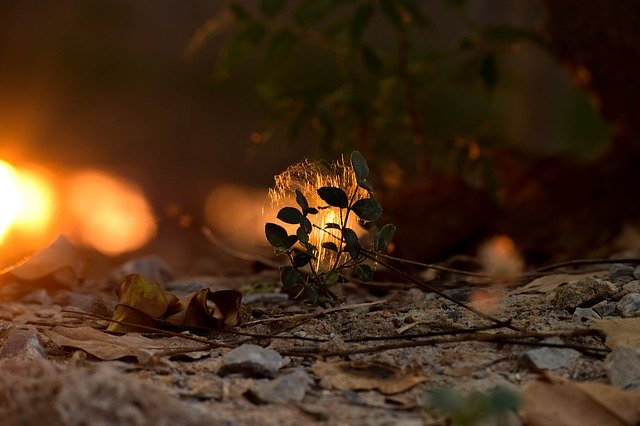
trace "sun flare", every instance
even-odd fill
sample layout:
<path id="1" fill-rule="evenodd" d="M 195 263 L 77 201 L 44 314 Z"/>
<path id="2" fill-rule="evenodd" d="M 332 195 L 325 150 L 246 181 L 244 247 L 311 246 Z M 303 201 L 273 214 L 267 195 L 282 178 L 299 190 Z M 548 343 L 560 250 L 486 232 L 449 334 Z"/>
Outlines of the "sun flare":
<path id="1" fill-rule="evenodd" d="M 1 243 L 20 210 L 21 200 L 19 189 L 17 172 L 10 164 L 4 161 L 0 160 L 0 243 Z"/>

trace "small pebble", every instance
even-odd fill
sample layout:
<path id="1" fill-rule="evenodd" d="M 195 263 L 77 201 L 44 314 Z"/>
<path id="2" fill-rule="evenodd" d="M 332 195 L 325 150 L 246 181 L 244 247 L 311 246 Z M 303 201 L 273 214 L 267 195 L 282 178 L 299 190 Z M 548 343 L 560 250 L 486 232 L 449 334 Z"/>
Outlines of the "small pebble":
<path id="1" fill-rule="evenodd" d="M 628 293 L 640 293 L 640 280 L 634 280 L 627 283 L 622 286 L 622 289 Z"/>
<path id="2" fill-rule="evenodd" d="M 581 323 L 586 323 L 590 319 L 601 318 L 599 314 L 595 310 L 591 308 L 583 308 L 579 307 L 575 309 L 572 319 L 574 322 Z"/>
<path id="3" fill-rule="evenodd" d="M 619 278 L 628 277 L 632 277 L 634 273 L 634 267 L 630 266 L 620 263 L 615 263 L 610 266 L 609 277 L 611 280 L 615 280 Z"/>
<path id="4" fill-rule="evenodd" d="M 556 309 L 564 309 L 571 310 L 581 306 L 591 306 L 618 292 L 618 288 L 609 281 L 598 280 L 594 278 L 587 278 L 569 283 L 560 287 L 551 302 Z"/>
<path id="5" fill-rule="evenodd" d="M 529 364 L 534 366 L 539 369 L 550 370 L 556 370 L 569 365 L 575 361 L 580 355 L 580 353 L 572 349 L 567 348 L 549 347 L 542 347 L 527 351 L 521 358 L 521 363 L 525 365 Z M 543 342 L 550 343 L 562 344 L 563 342 L 560 338 L 556 337 L 543 340 Z"/>
<path id="6" fill-rule="evenodd" d="M 607 300 L 603 300 L 591 308 L 602 317 L 613 316 L 615 312 L 617 307 L 616 303 Z"/>
<path id="7" fill-rule="evenodd" d="M 640 353 L 637 349 L 623 345 L 617 345 L 611 353 L 607 357 L 604 364 L 611 383 L 616 386 L 626 390 L 636 390 L 640 389 Z"/>
<path id="8" fill-rule="evenodd" d="M 15 358 L 23 360 L 29 360 L 46 358 L 46 353 L 39 334 L 36 330 L 31 329 L 25 330 L 19 329 L 11 330 L 6 340 L 0 349 L 0 358 Z"/>
<path id="9" fill-rule="evenodd" d="M 279 369 L 283 366 L 283 357 L 276 351 L 271 349 L 267 349 L 254 344 L 244 344 L 239 347 L 234 349 L 223 356 L 219 374 L 224 375 L 232 373 L 241 373 L 247 376 L 270 377 L 274 377 Z"/>
<path id="10" fill-rule="evenodd" d="M 258 381 L 252 391 L 252 392 L 260 401 L 268 403 L 281 402 L 301 402 L 307 391 L 314 381 L 301 367 L 291 372 L 280 376 L 273 380 L 265 381 Z"/>
<path id="11" fill-rule="evenodd" d="M 634 317 L 640 315 L 640 293 L 629 293 L 620 300 L 617 304 L 617 308 L 620 313 L 623 317 Z"/>

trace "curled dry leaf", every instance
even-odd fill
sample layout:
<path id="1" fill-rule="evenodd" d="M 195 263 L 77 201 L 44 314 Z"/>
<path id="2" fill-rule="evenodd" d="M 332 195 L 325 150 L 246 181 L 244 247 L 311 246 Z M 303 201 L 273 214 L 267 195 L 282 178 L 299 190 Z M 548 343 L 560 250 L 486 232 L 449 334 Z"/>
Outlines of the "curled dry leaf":
<path id="1" fill-rule="evenodd" d="M 81 280 L 84 263 L 75 246 L 64 236 L 60 235 L 50 246 L 24 259 L 18 263 L 0 271 L 0 283 L 4 284 L 10 282 L 28 283 L 44 287 L 56 287 L 60 286 L 70 288 L 76 286 Z"/>
<path id="2" fill-rule="evenodd" d="M 593 328 L 601 330 L 606 334 L 606 345 L 613 349 L 616 345 L 621 344 L 635 348 L 640 350 L 640 318 L 637 317 L 633 318 L 596 319 Z"/>
<path id="3" fill-rule="evenodd" d="M 634 392 L 624 391 L 603 383 L 584 383 L 574 382 L 552 374 L 547 373 L 542 379 L 529 384 L 523 389 L 524 405 L 519 414 L 525 424 L 535 426 L 539 425 L 576 426 L 625 425 L 635 425 L 640 424 L 640 392 Z"/>
<path id="4" fill-rule="evenodd" d="M 348 362 L 317 362 L 311 371 L 318 378 L 323 386 L 334 389 L 343 390 L 371 390 L 376 389 L 386 395 L 394 394 L 406 391 L 415 385 L 428 380 L 422 368 L 401 368 L 397 366 L 376 361 L 365 360 Z"/>
<path id="5" fill-rule="evenodd" d="M 198 292 L 179 298 L 147 280 L 143 276 L 136 274 L 127 276 L 117 291 L 118 304 L 112 319 L 136 325 L 126 325 L 113 322 L 109 325 L 108 331 L 124 333 L 135 331 L 145 331 L 144 328 L 134 326 L 159 327 L 175 327 L 189 329 L 207 329 L 238 325 L 240 321 L 240 307 L 242 294 L 234 290 L 211 291 L 208 287 Z"/>

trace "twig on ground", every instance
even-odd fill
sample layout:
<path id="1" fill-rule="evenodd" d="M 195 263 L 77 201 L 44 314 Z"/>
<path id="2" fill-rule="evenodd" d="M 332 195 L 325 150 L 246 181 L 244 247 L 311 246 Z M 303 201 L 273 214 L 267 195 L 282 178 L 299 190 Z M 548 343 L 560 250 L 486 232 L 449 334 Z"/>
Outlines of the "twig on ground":
<path id="1" fill-rule="evenodd" d="M 593 335 L 600 335 L 599 330 L 585 329 L 580 330 L 537 332 L 497 333 L 479 332 L 467 334 L 460 336 L 447 337 L 416 341 L 415 340 L 355 348 L 327 351 L 322 351 L 319 347 L 307 348 L 301 348 L 280 352 L 284 355 L 317 358 L 325 358 L 358 354 L 380 352 L 388 350 L 408 348 L 433 345 L 474 341 L 501 344 L 508 344 L 528 346 L 542 346 L 574 349 L 588 356 L 600 356 L 611 351 L 610 349 L 570 344 L 563 344 L 535 341 L 520 340 L 518 339 L 543 338 L 555 336 L 570 337 Z"/>
<path id="2" fill-rule="evenodd" d="M 299 314 L 256 320 L 245 323 L 243 326 L 248 326 L 273 322 L 305 320 L 320 317 L 330 313 L 373 306 L 385 303 L 390 300 L 386 298 L 377 301 L 357 304 L 335 307 L 312 312 L 310 313 Z"/>

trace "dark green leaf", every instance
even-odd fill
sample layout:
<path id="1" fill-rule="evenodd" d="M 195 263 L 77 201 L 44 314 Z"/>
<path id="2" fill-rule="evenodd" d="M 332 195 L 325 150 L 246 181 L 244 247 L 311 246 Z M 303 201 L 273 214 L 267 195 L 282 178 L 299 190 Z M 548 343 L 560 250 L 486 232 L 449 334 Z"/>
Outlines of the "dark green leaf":
<path id="1" fill-rule="evenodd" d="M 291 266 L 283 266 L 281 270 L 280 278 L 282 283 L 285 288 L 288 288 L 292 286 L 297 283 L 302 283 L 302 277 L 299 271 L 295 267 Z"/>
<path id="2" fill-rule="evenodd" d="M 375 240 L 375 251 L 384 251 L 389 244 L 392 240 L 395 233 L 396 229 L 395 225 L 391 224 L 386 224 L 379 231 Z"/>
<path id="3" fill-rule="evenodd" d="M 310 243 L 306 242 L 304 243 L 300 243 L 307 249 L 307 253 L 313 258 L 315 258 L 315 255 L 317 251 L 317 247 Z"/>
<path id="4" fill-rule="evenodd" d="M 347 195 L 341 188 L 333 187 L 322 187 L 317 189 L 317 192 L 321 199 L 331 206 L 342 208 L 348 208 L 348 199 Z"/>
<path id="5" fill-rule="evenodd" d="M 375 221 L 381 216 L 382 212 L 382 208 L 379 202 L 374 199 L 370 198 L 366 198 L 357 201 L 353 204 L 352 209 L 355 214 L 362 219 L 368 221 Z"/>
<path id="6" fill-rule="evenodd" d="M 368 176 L 370 171 L 367 163 L 363 155 L 358 151 L 353 151 L 351 155 L 351 164 L 354 170 L 356 177 L 357 181 L 365 180 Z"/>
<path id="7" fill-rule="evenodd" d="M 314 285 L 306 284 L 305 288 L 309 301 L 307 304 L 310 306 L 317 306 L 319 297 L 318 290 Z"/>
<path id="8" fill-rule="evenodd" d="M 338 249 L 337 245 L 333 242 L 325 242 L 320 246 L 328 250 L 331 250 L 337 252 L 338 250 Z"/>
<path id="9" fill-rule="evenodd" d="M 333 271 L 328 273 L 322 277 L 322 281 L 323 281 L 326 287 L 328 287 L 334 284 L 339 280 L 340 276 L 337 272 Z"/>
<path id="10" fill-rule="evenodd" d="M 297 240 L 297 236 L 289 236 L 284 228 L 276 224 L 272 223 L 265 223 L 265 234 L 268 241 L 272 246 L 276 248 L 287 249 L 294 245 Z"/>
<path id="11" fill-rule="evenodd" d="M 314 215 L 318 213 L 318 209 L 311 207 L 310 207 L 307 212 L 308 214 L 312 214 Z"/>
<path id="12" fill-rule="evenodd" d="M 309 234 L 312 230 L 313 229 L 311 221 L 305 217 L 303 217 L 301 221 L 301 225 L 305 232 Z"/>
<path id="13" fill-rule="evenodd" d="M 281 13 L 287 4 L 287 0 L 260 0 L 260 11 L 265 17 L 272 18 L 276 16 Z"/>
<path id="14" fill-rule="evenodd" d="M 371 267 L 369 265 L 365 264 L 358 264 L 356 268 L 356 270 L 357 276 L 359 280 L 367 282 L 372 281 L 373 277 L 373 271 Z"/>
<path id="15" fill-rule="evenodd" d="M 304 27 L 316 23 L 324 18 L 328 14 L 339 8 L 342 4 L 347 3 L 343 0 L 301 0 L 298 7 L 294 13 L 294 18 L 296 23 Z"/>
<path id="16" fill-rule="evenodd" d="M 303 214 L 307 214 L 309 211 L 309 206 L 308 202 L 306 198 L 300 190 L 296 189 L 295 191 L 296 197 L 296 201 L 301 208 L 303 213 Z"/>
<path id="17" fill-rule="evenodd" d="M 303 218 L 302 213 L 298 209 L 291 207 L 284 207 L 277 213 L 277 218 L 286 223 L 291 224 L 296 224 L 300 223 Z"/>
<path id="18" fill-rule="evenodd" d="M 482 81 L 488 91 L 492 91 L 496 87 L 498 79 L 498 72 L 495 59 L 495 55 L 493 53 L 489 53 L 482 60 L 479 73 Z"/>
<path id="19" fill-rule="evenodd" d="M 362 188 L 370 192 L 373 192 L 374 190 L 373 186 L 365 179 L 364 180 L 360 180 L 358 181 L 358 185 Z"/>
<path id="20" fill-rule="evenodd" d="M 352 42 L 359 42 L 361 38 L 363 33 L 367 28 L 372 17 L 374 13 L 374 5 L 372 1 L 367 1 L 367 2 L 360 4 L 355 10 L 352 16 L 349 28 L 349 31 Z"/>
<path id="21" fill-rule="evenodd" d="M 350 255 L 353 260 L 357 260 L 360 256 L 361 246 L 358 239 L 357 234 L 352 229 L 344 227 L 342 231 L 343 233 L 343 237 L 345 241 L 346 249 Z"/>
<path id="22" fill-rule="evenodd" d="M 300 268 L 305 266 L 311 261 L 312 257 L 308 253 L 301 251 L 296 250 L 296 251 L 293 256 L 293 266 Z"/>
<path id="23" fill-rule="evenodd" d="M 309 239 L 309 235 L 301 226 L 299 227 L 298 228 L 296 234 L 298 240 L 302 243 L 308 243 Z"/>
<path id="24" fill-rule="evenodd" d="M 325 225 L 325 229 L 336 229 L 340 230 L 341 228 L 341 226 L 339 224 L 335 223 L 328 223 Z"/>

